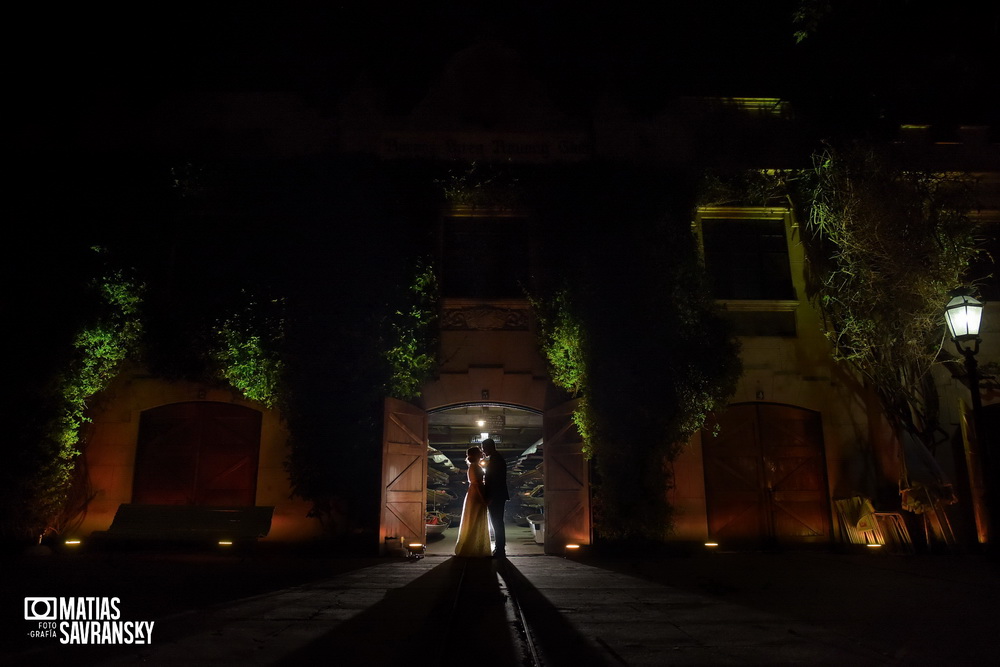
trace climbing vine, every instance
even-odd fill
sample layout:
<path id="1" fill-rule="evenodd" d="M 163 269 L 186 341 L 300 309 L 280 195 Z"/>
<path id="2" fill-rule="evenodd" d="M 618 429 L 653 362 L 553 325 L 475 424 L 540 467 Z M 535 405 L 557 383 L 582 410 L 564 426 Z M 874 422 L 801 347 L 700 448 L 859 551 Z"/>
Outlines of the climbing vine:
<path id="1" fill-rule="evenodd" d="M 625 169 L 611 164 L 608 171 L 580 175 L 572 185 L 580 208 L 565 213 L 563 234 L 553 240 L 554 254 L 545 259 L 551 272 L 531 297 L 539 323 L 540 343 L 554 383 L 579 399 L 573 419 L 584 441 L 584 453 L 593 462 L 594 526 L 602 539 L 662 541 L 672 529 L 672 509 L 668 500 L 670 465 L 712 410 L 726 403 L 741 373 L 737 342 L 728 323 L 721 318 L 710 295 L 686 213 L 669 198 L 691 202 L 684 182 L 672 182 L 669 174 Z M 587 176 L 596 178 L 585 187 L 580 184 Z M 551 197 L 561 204 L 573 198 Z M 558 220 L 560 211 L 545 211 Z M 614 242 L 609 242 L 608 230 L 614 230 Z"/>
<path id="2" fill-rule="evenodd" d="M 143 331 L 140 315 L 144 285 L 126 270 L 111 267 L 105 251 L 96 247 L 92 249 L 102 266 L 99 275 L 88 282 L 84 295 L 90 306 L 88 318 L 80 323 L 71 339 L 65 366 L 50 385 L 48 397 L 43 399 L 47 415 L 40 424 L 36 436 L 23 445 L 28 449 L 18 453 L 15 465 L 23 466 L 18 489 L 4 489 L 5 493 L 21 497 L 20 513 L 15 526 L 8 523 L 5 532 L 28 534 L 39 540 L 51 533 L 59 533 L 64 523 L 82 508 L 69 506 L 76 469 L 80 459 L 88 401 L 108 386 L 126 360 L 136 353 Z"/>
<path id="3" fill-rule="evenodd" d="M 395 308 L 390 308 L 384 320 L 383 357 L 389 365 L 389 377 L 385 384 L 385 394 L 398 398 L 409 399 L 420 396 L 420 386 L 430 378 L 437 365 L 434 327 L 437 316 L 438 283 L 433 267 L 428 263 L 419 263 L 414 271 L 414 278 L 403 294 L 404 303 Z"/>
<path id="4" fill-rule="evenodd" d="M 242 294 L 244 303 L 238 311 L 216 322 L 214 341 L 210 354 L 223 378 L 249 398 L 271 408 L 278 404 L 283 367 L 281 348 L 285 333 L 284 298 L 261 298 L 253 295 L 244 290 Z"/>
<path id="5" fill-rule="evenodd" d="M 491 163 L 483 164 L 472 162 L 466 170 L 449 170 L 446 176 L 435 181 L 440 187 L 445 200 L 450 205 L 476 208 L 515 209 L 523 202 L 523 193 L 519 185 L 519 180 L 516 175 Z"/>

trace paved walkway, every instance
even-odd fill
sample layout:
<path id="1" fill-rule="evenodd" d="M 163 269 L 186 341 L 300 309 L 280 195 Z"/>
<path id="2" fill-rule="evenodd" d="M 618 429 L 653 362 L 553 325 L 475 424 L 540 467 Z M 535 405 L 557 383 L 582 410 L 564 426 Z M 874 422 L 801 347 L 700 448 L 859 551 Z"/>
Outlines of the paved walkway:
<path id="1" fill-rule="evenodd" d="M 211 607 L 157 618 L 150 644 L 142 646 L 62 646 L 55 640 L 36 640 L 3 664 L 30 665 L 74 664 L 131 665 L 360 665 L 441 664 L 500 665 L 609 665 L 992 665 L 1000 581 L 988 563 L 972 558 L 869 559 L 821 554 L 718 554 L 712 557 L 619 560 L 598 565 L 550 556 L 513 556 L 508 561 L 475 560 L 433 556 L 416 561 L 388 560 L 325 579 Z M 123 619 L 130 619 L 123 599 Z"/>

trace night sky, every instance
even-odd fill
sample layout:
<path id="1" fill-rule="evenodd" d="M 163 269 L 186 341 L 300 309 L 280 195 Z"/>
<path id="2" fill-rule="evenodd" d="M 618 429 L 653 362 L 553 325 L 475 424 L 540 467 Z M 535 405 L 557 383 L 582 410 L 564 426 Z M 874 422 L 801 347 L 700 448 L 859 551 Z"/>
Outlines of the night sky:
<path id="1" fill-rule="evenodd" d="M 791 99 L 803 112 L 838 114 L 844 123 L 860 115 L 903 122 L 985 122 L 996 119 L 998 11 L 991 2 L 929 3 L 917 0 L 831 2 L 836 11 L 823 16 L 807 39 L 796 45 L 792 16 L 797 8 L 827 4 L 803 0 L 770 0 L 766 2 L 665 3 L 661 9 L 630 9 L 630 3 L 505 2 L 488 9 L 468 2 L 402 3 L 293 3 L 271 7 L 206 3 L 193 9 L 175 3 L 129 12 L 75 8 L 43 16 L 25 16 L 17 25 L 25 44 L 7 85 L 20 92 L 13 112 L 19 127 L 14 137 L 36 147 L 75 139 L 97 115 L 116 114 L 124 124 L 157 101 L 186 90 L 290 90 L 301 94 L 306 103 L 328 113 L 347 92 L 363 82 L 384 89 L 386 108 L 403 115 L 418 102 L 452 54 L 480 41 L 497 40 L 519 51 L 528 69 L 546 82 L 555 101 L 567 111 L 582 113 L 604 95 L 624 98 L 638 114 L 653 114 L 674 95 L 770 96 Z"/>

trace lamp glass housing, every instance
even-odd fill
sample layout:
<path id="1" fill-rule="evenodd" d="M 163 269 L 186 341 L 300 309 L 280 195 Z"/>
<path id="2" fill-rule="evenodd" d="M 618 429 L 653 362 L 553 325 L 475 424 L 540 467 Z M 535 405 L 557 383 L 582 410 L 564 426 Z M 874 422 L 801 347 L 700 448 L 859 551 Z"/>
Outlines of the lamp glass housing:
<path id="1" fill-rule="evenodd" d="M 971 296 L 956 296 L 950 300 L 945 309 L 945 317 L 951 338 L 957 342 L 971 340 L 978 338 L 982 316 L 983 304 Z"/>

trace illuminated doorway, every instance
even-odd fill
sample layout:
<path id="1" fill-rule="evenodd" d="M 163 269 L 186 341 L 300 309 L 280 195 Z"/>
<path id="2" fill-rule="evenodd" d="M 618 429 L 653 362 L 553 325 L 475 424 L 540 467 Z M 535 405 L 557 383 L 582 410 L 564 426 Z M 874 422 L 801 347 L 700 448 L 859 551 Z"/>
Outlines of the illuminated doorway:
<path id="1" fill-rule="evenodd" d="M 489 436 L 497 443 L 498 451 L 506 460 L 508 471 L 508 487 L 512 499 L 506 505 L 507 555 L 525 555 L 542 554 L 542 534 L 527 519 L 544 514 L 543 467 L 541 463 L 542 453 L 543 416 L 541 412 L 516 405 L 487 402 L 477 402 L 442 407 L 428 412 L 427 521 L 436 521 L 427 525 L 427 554 L 434 556 L 452 555 L 457 537 L 463 503 L 467 489 L 467 466 L 465 462 L 467 449 Z M 441 521 L 447 521 L 447 527 L 441 528 Z"/>

